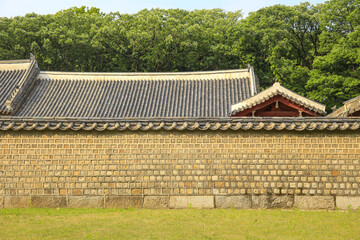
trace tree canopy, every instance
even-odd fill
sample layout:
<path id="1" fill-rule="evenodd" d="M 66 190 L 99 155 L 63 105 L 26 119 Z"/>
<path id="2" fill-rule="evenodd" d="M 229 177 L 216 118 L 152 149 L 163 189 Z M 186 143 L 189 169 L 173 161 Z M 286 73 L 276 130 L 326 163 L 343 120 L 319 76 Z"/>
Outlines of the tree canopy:
<path id="1" fill-rule="evenodd" d="M 98 8 L 76 7 L 48 15 L 28 14 L 24 16 L 9 18 L 0 18 L 0 59 L 4 60 L 28 58 L 31 52 L 35 55 L 42 70 L 64 71 L 115 72 L 133 72 L 196 71 L 244 68 L 249 64 L 254 66 L 262 88 L 269 86 L 277 79 L 285 86 L 298 93 L 325 104 L 331 107 L 360 94 L 360 0 L 331 0 L 315 6 L 305 2 L 295 6 L 274 5 L 249 14 L 245 19 L 239 11 L 227 12 L 221 9 L 187 11 L 179 9 L 145 9 L 135 14 L 103 13 Z"/>

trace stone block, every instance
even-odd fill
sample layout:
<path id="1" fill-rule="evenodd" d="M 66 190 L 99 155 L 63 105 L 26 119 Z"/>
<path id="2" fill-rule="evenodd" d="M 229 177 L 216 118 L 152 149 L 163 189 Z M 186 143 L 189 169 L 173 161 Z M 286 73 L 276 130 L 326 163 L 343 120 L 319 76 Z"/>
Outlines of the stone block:
<path id="1" fill-rule="evenodd" d="M 215 196 L 215 207 L 218 208 L 232 208 L 243 209 L 247 209 L 251 208 L 251 201 L 250 196 L 244 195 L 246 196 Z"/>
<path id="2" fill-rule="evenodd" d="M 303 209 L 313 210 L 318 209 L 334 209 L 335 205 L 334 197 L 330 196 L 295 196 L 295 199 L 294 206 Z"/>
<path id="3" fill-rule="evenodd" d="M 102 196 L 69 196 L 68 203 L 70 208 L 103 208 L 104 206 L 104 197 Z"/>
<path id="4" fill-rule="evenodd" d="M 360 197 L 355 197 L 341 196 L 337 196 L 336 199 L 336 207 L 340 209 L 348 209 L 350 207 L 352 209 L 360 209 Z"/>
<path id="5" fill-rule="evenodd" d="M 4 208 L 29 208 L 31 205 L 31 200 L 30 196 L 5 196 L 4 199 Z"/>
<path id="6" fill-rule="evenodd" d="M 252 196 L 251 197 L 251 208 L 258 209 L 262 209 L 271 207 L 270 206 L 270 196 L 262 195 L 254 195 Z"/>
<path id="7" fill-rule="evenodd" d="M 170 199 L 170 205 L 169 203 L 170 208 L 207 208 L 207 209 L 216 207 L 215 206 L 214 201 L 214 197 L 212 196 L 171 196 Z"/>
<path id="8" fill-rule="evenodd" d="M 293 207 L 294 203 L 294 196 L 288 195 L 274 195 L 270 197 L 269 206 L 269 208 L 289 208 Z"/>
<path id="9" fill-rule="evenodd" d="M 31 197 L 32 201 L 32 206 L 36 208 L 62 208 L 67 207 L 66 201 L 66 197 L 64 196 L 33 196 Z"/>
<path id="10" fill-rule="evenodd" d="M 167 196 L 145 196 L 144 201 L 143 207 L 145 208 L 154 209 L 164 209 L 169 208 L 169 197 Z"/>
<path id="11" fill-rule="evenodd" d="M 107 196 L 105 199 L 105 207 L 108 208 L 142 208 L 143 204 L 143 198 L 140 196 Z"/>
<path id="12" fill-rule="evenodd" d="M 251 197 L 252 203 L 252 208 L 256 209 L 267 208 L 289 208 L 293 207 L 294 201 L 294 197 L 289 195 L 255 195 Z"/>
<path id="13" fill-rule="evenodd" d="M 0 209 L 3 208 L 4 208 L 4 197 L 0 196 Z"/>

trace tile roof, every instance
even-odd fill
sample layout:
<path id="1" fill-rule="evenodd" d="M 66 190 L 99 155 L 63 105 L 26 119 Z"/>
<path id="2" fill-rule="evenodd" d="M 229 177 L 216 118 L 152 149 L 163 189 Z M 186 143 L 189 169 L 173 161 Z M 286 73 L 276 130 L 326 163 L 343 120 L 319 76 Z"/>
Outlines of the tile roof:
<path id="1" fill-rule="evenodd" d="M 15 115 L 23 117 L 52 117 L 75 118 L 151 118 L 158 117 L 163 118 L 192 117 L 203 118 L 226 117 L 230 112 L 232 104 L 245 100 L 256 93 L 255 81 L 249 69 L 241 70 L 216 71 L 208 72 L 162 73 L 75 73 L 53 72 L 41 72 L 38 77 L 36 85 L 23 105 Z"/>
<path id="2" fill-rule="evenodd" d="M 35 82 L 35 79 L 39 71 L 35 58 L 29 60 L 22 60 L 4 61 L 0 61 L 0 114 L 11 114 L 15 113 L 30 92 Z"/>
<path id="3" fill-rule="evenodd" d="M 352 114 L 356 112 L 360 111 L 360 96 L 358 96 L 356 97 L 351 99 L 347 101 L 343 102 L 343 106 L 333 112 L 328 115 L 330 117 L 348 117 Z"/>
<path id="4" fill-rule="evenodd" d="M 320 112 L 324 111 L 324 106 L 291 92 L 285 88 L 272 87 L 278 91 L 266 90 L 258 95 L 253 69 L 201 72 L 171 73 L 77 73 L 55 72 L 39 72 L 36 61 L 34 57 L 30 60 L 10 61 L 0 61 L 0 131 L 13 130 L 94 130 L 98 131 L 109 130 L 248 130 L 355 130 L 360 129 L 360 123 L 358 119 L 321 117 L 308 118 L 266 117 L 254 118 L 250 117 L 242 118 L 236 118 L 228 117 L 230 113 L 265 100 L 274 93 L 283 95 L 291 100 Z"/>
<path id="5" fill-rule="evenodd" d="M 319 103 L 297 94 L 284 87 L 279 84 L 281 83 L 276 82 L 272 86 L 265 90 L 243 101 L 237 103 L 231 106 L 231 114 L 234 115 L 237 113 L 250 108 L 259 104 L 271 98 L 276 95 L 280 95 L 291 101 L 312 111 L 318 113 L 322 115 L 326 115 L 325 105 Z"/>

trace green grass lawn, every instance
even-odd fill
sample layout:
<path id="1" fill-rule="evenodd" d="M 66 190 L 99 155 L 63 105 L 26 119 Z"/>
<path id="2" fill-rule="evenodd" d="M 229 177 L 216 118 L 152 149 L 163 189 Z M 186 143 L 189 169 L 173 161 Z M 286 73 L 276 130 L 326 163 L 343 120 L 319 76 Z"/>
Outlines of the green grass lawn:
<path id="1" fill-rule="evenodd" d="M 138 239 L 360 239 L 360 212 L 345 212 L 335 211 L 331 212 L 321 211 L 304 211 L 294 210 L 290 211 L 272 210 L 237 210 L 233 209 L 225 210 L 214 209 L 208 210 L 187 209 L 183 210 L 156 210 L 134 209 L 124 210 L 120 209 L 1 209 L 0 214 L 0 239 Z"/>

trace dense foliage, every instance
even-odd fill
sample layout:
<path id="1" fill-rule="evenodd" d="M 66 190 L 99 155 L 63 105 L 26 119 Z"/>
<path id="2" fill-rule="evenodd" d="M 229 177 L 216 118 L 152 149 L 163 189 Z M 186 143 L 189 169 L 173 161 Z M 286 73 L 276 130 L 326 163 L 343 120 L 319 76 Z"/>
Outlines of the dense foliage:
<path id="1" fill-rule="evenodd" d="M 179 9 L 145 9 L 135 14 L 103 13 L 97 8 L 73 8 L 49 15 L 28 14 L 24 17 L 0 18 L 0 60 L 29 58 L 31 52 L 36 56 L 42 70 L 73 71 L 94 71 L 98 72 L 109 71 L 145 72 L 154 71 L 193 71 L 244 68 L 249 64 L 253 65 L 263 88 L 271 85 L 276 78 L 287 87 L 310 98 L 326 104 L 331 107 L 360 94 L 360 0 L 331 0 L 315 6 L 305 3 L 295 6 L 277 5 L 261 9 L 250 14 L 247 18 L 242 18 L 241 11 L 229 12 L 220 9 L 188 11 Z"/>

